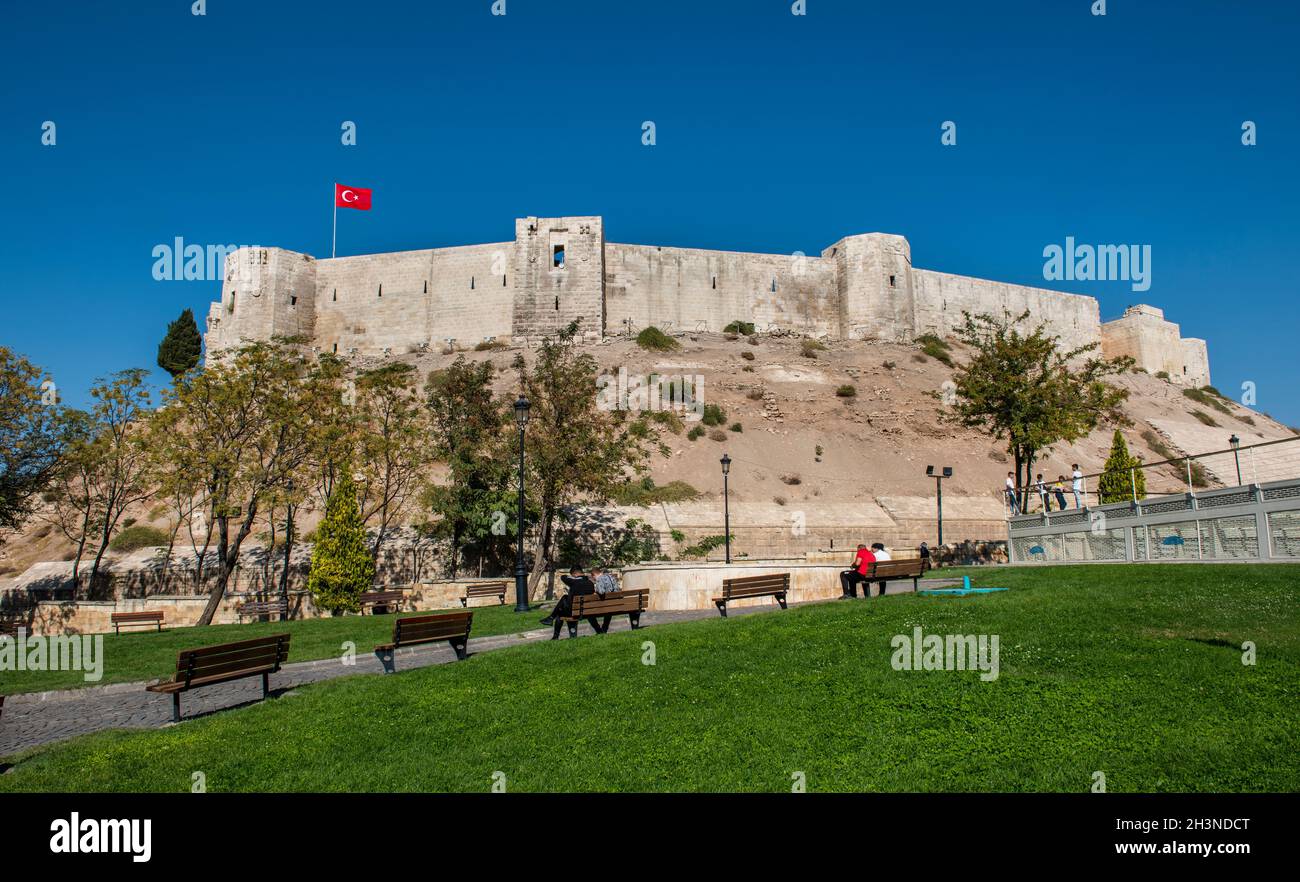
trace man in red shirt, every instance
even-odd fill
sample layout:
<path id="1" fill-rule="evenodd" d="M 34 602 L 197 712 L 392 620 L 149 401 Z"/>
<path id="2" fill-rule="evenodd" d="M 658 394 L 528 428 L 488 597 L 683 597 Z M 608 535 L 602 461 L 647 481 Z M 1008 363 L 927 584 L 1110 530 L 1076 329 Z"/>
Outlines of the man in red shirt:
<path id="1" fill-rule="evenodd" d="M 858 597 L 856 586 L 859 582 L 864 583 L 864 595 L 869 595 L 870 590 L 867 577 L 870 571 L 871 566 L 876 559 L 873 553 L 863 544 L 858 544 L 856 554 L 851 569 L 840 573 L 840 577 L 843 593 L 841 599 Z"/>

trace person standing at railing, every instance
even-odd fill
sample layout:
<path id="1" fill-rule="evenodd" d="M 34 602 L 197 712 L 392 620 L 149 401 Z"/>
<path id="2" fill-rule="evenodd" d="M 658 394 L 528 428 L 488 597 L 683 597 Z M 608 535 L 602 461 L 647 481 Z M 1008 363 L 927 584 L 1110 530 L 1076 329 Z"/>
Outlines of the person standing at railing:
<path id="1" fill-rule="evenodd" d="M 1072 489 L 1076 508 L 1082 508 L 1081 500 L 1083 492 L 1083 476 L 1077 463 L 1072 466 L 1073 471 L 1072 476 L 1073 480 L 1072 485 Z"/>
<path id="2" fill-rule="evenodd" d="M 1043 512 L 1051 512 L 1050 500 L 1043 474 L 1039 472 L 1033 486 L 1039 497 Z"/>
<path id="3" fill-rule="evenodd" d="M 1066 507 L 1065 486 L 1066 479 L 1064 475 L 1058 475 L 1058 479 L 1051 486 L 1057 501 L 1059 511 L 1064 511 Z"/>
<path id="4" fill-rule="evenodd" d="M 1016 486 L 1013 473 L 1009 472 L 1005 483 L 1005 494 L 1007 498 L 1011 516 L 1018 516 L 1020 512 Z"/>

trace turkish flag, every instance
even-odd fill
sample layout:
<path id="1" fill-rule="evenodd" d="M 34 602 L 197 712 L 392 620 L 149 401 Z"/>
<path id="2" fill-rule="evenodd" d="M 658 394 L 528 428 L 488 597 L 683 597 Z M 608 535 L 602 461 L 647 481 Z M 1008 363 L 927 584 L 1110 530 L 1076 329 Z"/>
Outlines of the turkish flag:
<path id="1" fill-rule="evenodd" d="M 363 210 L 371 210 L 372 190 L 368 188 L 350 187 L 335 183 L 335 206 Z"/>

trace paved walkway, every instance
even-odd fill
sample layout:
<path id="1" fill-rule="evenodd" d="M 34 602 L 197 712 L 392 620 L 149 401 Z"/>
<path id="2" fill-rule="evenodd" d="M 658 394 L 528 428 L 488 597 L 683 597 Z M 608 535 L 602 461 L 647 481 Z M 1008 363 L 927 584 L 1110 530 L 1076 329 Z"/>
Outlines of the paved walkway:
<path id="1" fill-rule="evenodd" d="M 107 729 L 122 728 L 152 729 L 171 725 L 172 697 L 146 691 L 143 681 L 52 692 L 7 696 L 0 720 L 0 758 L 25 749 Z M 358 651 L 354 665 L 344 665 L 338 657 L 287 664 L 271 678 L 271 696 L 281 695 L 298 686 L 348 675 L 383 672 L 382 665 L 374 655 Z M 182 722 L 261 700 L 261 678 L 250 678 L 193 690 L 182 694 Z M 455 653 L 444 642 L 432 646 L 398 649 L 394 664 L 398 672 L 455 661 Z M 505 635 L 471 638 L 468 644 L 470 655 L 551 638 L 552 629 L 546 628 Z M 684 611 L 654 611 L 641 614 L 641 628 L 667 623 L 719 617 L 715 609 Z M 731 618 L 780 609 L 775 604 L 729 609 Z M 611 632 L 630 629 L 626 616 L 618 616 L 611 624 Z M 580 640 L 591 636 L 590 627 L 584 622 L 579 625 Z M 927 580 L 927 587 L 938 587 L 958 580 Z M 894 593 L 911 593 L 909 588 Z M 569 639 L 565 630 L 560 639 Z"/>

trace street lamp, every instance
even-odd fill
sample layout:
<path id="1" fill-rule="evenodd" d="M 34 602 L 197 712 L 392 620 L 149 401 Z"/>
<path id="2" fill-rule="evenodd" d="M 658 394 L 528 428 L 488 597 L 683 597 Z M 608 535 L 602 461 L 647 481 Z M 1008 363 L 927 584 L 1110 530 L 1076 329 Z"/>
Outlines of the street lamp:
<path id="1" fill-rule="evenodd" d="M 524 449 L 525 429 L 529 418 L 530 402 L 521 394 L 514 404 L 514 413 L 519 435 L 519 454 L 516 563 L 515 570 L 516 612 L 528 612 L 530 608 L 527 593 L 527 574 L 524 561 L 525 500 L 524 479 Z"/>
<path id="2" fill-rule="evenodd" d="M 1230 437 L 1229 442 L 1233 450 L 1238 482 L 1238 486 L 1242 485 L 1241 471 L 1240 467 L 1239 452 L 1240 438 L 1234 434 Z"/>
<path id="3" fill-rule="evenodd" d="M 729 501 L 728 480 L 731 458 L 725 452 L 720 461 L 724 480 L 724 526 L 725 560 L 727 564 L 731 564 L 729 517 Z"/>
<path id="4" fill-rule="evenodd" d="M 942 502 L 942 481 L 943 479 L 952 477 L 953 471 L 952 467 L 942 467 L 941 474 L 936 474 L 935 467 L 931 465 L 927 465 L 926 470 L 926 475 L 934 477 L 936 481 L 937 497 L 937 511 L 938 545 L 943 547 Z"/>

